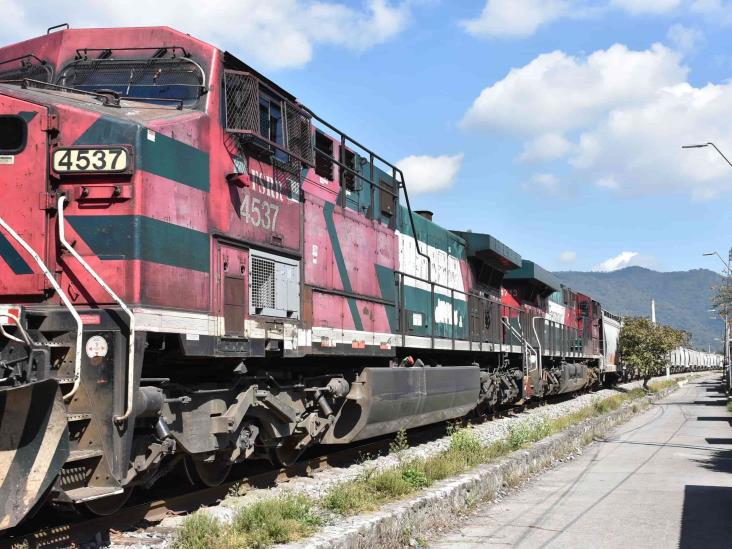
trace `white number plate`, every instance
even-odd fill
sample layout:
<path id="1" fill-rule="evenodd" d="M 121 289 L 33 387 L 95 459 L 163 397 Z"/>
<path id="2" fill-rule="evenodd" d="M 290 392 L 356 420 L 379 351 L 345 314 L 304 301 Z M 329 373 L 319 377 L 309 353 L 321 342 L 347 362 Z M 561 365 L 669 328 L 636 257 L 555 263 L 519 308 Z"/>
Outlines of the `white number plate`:
<path id="1" fill-rule="evenodd" d="M 53 154 L 52 165 L 55 172 L 60 174 L 67 173 L 113 173 L 126 171 L 129 166 L 129 155 L 127 149 L 120 147 L 113 147 L 109 148 L 78 148 L 70 149 L 66 148 L 56 149 Z"/>

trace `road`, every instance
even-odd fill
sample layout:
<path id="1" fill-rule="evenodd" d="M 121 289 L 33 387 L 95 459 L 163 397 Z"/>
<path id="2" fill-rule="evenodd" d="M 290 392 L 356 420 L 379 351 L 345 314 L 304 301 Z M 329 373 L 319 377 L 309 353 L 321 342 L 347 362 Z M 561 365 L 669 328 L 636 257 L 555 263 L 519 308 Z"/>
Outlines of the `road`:
<path id="1" fill-rule="evenodd" d="M 452 531 L 428 543 L 431 549 L 480 548 L 488 546 L 532 548 L 732 548 L 732 415 L 726 409 L 726 400 L 720 386 L 721 375 L 713 375 L 694 381 L 657 403 L 650 409 L 608 433 L 605 439 L 593 443 L 576 459 L 539 476 L 499 502 L 481 506 Z"/>

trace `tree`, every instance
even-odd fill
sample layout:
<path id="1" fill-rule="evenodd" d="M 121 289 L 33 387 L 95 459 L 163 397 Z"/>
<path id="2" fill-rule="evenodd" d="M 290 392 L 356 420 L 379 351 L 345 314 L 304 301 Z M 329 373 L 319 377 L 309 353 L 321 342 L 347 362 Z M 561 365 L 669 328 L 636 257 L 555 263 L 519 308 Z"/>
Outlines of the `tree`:
<path id="1" fill-rule="evenodd" d="M 628 317 L 624 319 L 619 338 L 619 347 L 623 363 L 637 370 L 643 378 L 643 386 L 646 390 L 650 378 L 663 372 L 669 360 L 669 353 L 675 348 L 686 343 L 687 337 L 681 330 L 677 330 L 671 327 L 653 323 L 646 317 Z"/>
<path id="2" fill-rule="evenodd" d="M 724 284 L 714 288 L 714 293 L 711 299 L 712 305 L 721 316 L 732 316 L 732 285 Z"/>

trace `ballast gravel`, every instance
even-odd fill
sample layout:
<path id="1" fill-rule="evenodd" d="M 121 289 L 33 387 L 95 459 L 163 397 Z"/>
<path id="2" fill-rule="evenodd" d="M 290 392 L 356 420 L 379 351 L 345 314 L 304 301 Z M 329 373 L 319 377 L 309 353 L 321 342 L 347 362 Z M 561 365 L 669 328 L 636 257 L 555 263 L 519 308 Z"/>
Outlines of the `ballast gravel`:
<path id="1" fill-rule="evenodd" d="M 364 456 L 363 462 L 340 468 L 334 467 L 315 472 L 309 477 L 298 477 L 276 487 L 248 491 L 244 495 L 228 497 L 218 505 L 201 509 L 226 524 L 232 521 L 235 509 L 258 500 L 285 494 L 301 494 L 314 499 L 320 498 L 336 485 L 359 478 L 365 473 L 395 468 L 402 461 L 431 457 L 446 450 L 451 442 L 448 434 L 440 438 L 420 444 L 401 451 L 398 456 L 388 455 L 374 457 Z M 527 409 L 519 413 L 473 425 L 474 434 L 486 445 L 507 437 L 511 427 L 523 423 L 529 425 L 538 424 L 574 413 L 596 402 L 618 394 L 618 389 L 603 389 L 596 392 L 585 394 L 563 401 Z M 113 537 L 110 547 L 120 549 L 158 548 L 171 546 L 175 531 L 185 516 L 166 517 L 159 525 L 131 532 L 121 533 Z M 623 391 L 642 386 L 642 380 L 621 385 Z M 672 378 L 684 377 L 689 374 L 675 374 Z"/>

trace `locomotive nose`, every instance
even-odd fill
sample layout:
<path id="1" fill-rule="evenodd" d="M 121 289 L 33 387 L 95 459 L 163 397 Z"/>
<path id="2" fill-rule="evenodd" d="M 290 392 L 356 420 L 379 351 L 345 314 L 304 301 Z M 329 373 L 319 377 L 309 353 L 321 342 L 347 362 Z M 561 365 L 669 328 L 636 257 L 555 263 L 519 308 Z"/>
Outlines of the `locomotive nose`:
<path id="1" fill-rule="evenodd" d="M 69 455 L 69 448 L 66 410 L 58 384 L 55 380 L 45 380 L 13 388 L 0 389 L 0 530 L 15 526 L 27 515 L 49 490 Z"/>

